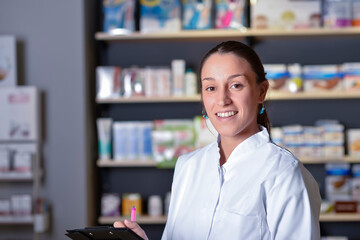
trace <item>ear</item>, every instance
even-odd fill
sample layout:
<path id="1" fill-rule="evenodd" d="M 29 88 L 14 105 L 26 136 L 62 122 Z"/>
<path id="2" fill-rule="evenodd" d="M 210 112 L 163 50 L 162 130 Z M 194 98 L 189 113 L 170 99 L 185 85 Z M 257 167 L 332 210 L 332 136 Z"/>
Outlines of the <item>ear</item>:
<path id="1" fill-rule="evenodd" d="M 258 85 L 259 91 L 259 103 L 263 103 L 265 99 L 269 86 L 269 82 L 266 80 L 264 81 Z"/>

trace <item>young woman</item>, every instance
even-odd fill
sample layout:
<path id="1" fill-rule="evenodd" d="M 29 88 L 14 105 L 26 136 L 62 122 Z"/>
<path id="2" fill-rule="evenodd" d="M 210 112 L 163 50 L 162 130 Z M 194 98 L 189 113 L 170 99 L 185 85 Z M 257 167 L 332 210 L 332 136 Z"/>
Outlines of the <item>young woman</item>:
<path id="1" fill-rule="evenodd" d="M 317 183 L 299 160 L 286 150 L 272 143 L 269 136 L 270 126 L 263 103 L 269 86 L 261 61 L 255 52 L 249 47 L 239 42 L 229 41 L 220 44 L 208 52 L 203 58 L 200 70 L 202 99 L 204 107 L 204 116 L 209 119 L 219 134 L 218 141 L 180 157 L 176 165 L 172 187 L 172 194 L 168 218 L 162 239 L 228 239 L 320 239 L 319 216 L 321 199 Z M 114 222 L 115 227 L 128 227 L 147 240 L 146 235 L 136 222 Z"/>

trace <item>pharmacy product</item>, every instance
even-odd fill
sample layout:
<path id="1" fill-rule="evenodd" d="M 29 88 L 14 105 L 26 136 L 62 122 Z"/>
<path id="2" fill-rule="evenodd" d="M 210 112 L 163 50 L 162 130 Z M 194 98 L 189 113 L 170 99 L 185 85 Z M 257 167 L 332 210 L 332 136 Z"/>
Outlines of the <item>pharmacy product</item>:
<path id="1" fill-rule="evenodd" d="M 128 139 L 127 138 L 127 131 L 126 124 L 122 122 L 114 122 L 113 127 L 113 159 L 116 161 L 122 161 L 126 160 L 127 155 L 127 150 L 126 148 Z"/>
<path id="2" fill-rule="evenodd" d="M 98 118 L 97 121 L 98 142 L 98 149 L 99 159 L 102 160 L 109 160 L 111 157 L 111 130 L 113 121 L 109 118 Z"/>
<path id="3" fill-rule="evenodd" d="M 360 129 L 348 129 L 347 132 L 347 137 L 348 153 L 350 156 L 359 157 L 360 157 Z"/>
<path id="4" fill-rule="evenodd" d="M 140 31 L 144 33 L 153 32 L 172 32 L 181 30 L 181 5 L 180 0 L 160 0 L 156 1 L 152 0 L 140 0 Z"/>
<path id="5" fill-rule="evenodd" d="M 121 69 L 120 67 L 102 66 L 98 66 L 96 69 L 96 73 L 97 93 L 97 98 L 100 99 L 112 98 L 119 97 L 121 93 L 122 89 L 121 88 Z"/>
<path id="6" fill-rule="evenodd" d="M 258 29 L 287 29 L 310 28 L 315 28 L 320 27 L 321 19 L 321 5 L 320 0 L 308 1 L 277 0 L 276 1 L 266 0 L 259 0 L 255 1 L 252 1 L 251 10 L 251 27 Z"/>
<path id="7" fill-rule="evenodd" d="M 293 64 L 289 64 L 288 67 L 289 76 L 288 85 L 288 91 L 293 92 L 299 92 L 303 90 L 302 68 L 302 67 L 300 64 L 296 63 Z"/>
<path id="8" fill-rule="evenodd" d="M 171 64 L 172 80 L 172 84 L 173 88 L 172 93 L 176 96 L 182 96 L 184 93 L 184 85 L 185 65 L 185 61 L 180 59 L 174 59 L 176 60 L 172 60 Z"/>
<path id="9" fill-rule="evenodd" d="M 303 67 L 303 69 L 304 91 L 308 92 L 327 91 L 342 91 L 341 74 L 339 70 L 339 66 L 335 65 L 308 65 Z"/>
<path id="10" fill-rule="evenodd" d="M 264 64 L 264 69 L 266 73 L 266 78 L 268 79 L 270 87 L 270 90 L 279 91 L 286 91 L 289 77 L 289 74 L 287 68 L 285 64 Z"/>
<path id="11" fill-rule="evenodd" d="M 327 199 L 333 202 L 338 201 L 346 201 L 351 199 L 351 185 L 349 177 L 350 171 L 350 164 L 326 164 L 325 166 L 327 174 L 325 178 L 325 182 L 326 196 Z"/>
<path id="12" fill-rule="evenodd" d="M 151 195 L 148 200 L 148 215 L 151 216 L 161 216 L 163 212 L 162 210 L 163 208 L 162 199 L 160 195 Z"/>
<path id="13" fill-rule="evenodd" d="M 10 167 L 11 165 L 10 161 L 11 157 L 10 153 L 11 153 L 9 149 L 5 148 L 0 148 L 0 174 L 2 173 L 6 173 L 10 171 Z"/>
<path id="14" fill-rule="evenodd" d="M 183 0 L 183 14 L 182 23 L 183 29 L 187 30 L 194 29 L 210 29 L 211 27 L 211 12 L 212 0 L 200 0 L 202 1 L 194 0 Z"/>
<path id="15" fill-rule="evenodd" d="M 107 32 L 111 34 L 128 34 L 135 31 L 135 18 L 134 14 L 135 10 L 135 0 L 103 0 L 104 21 L 103 26 L 104 32 Z"/>
<path id="16" fill-rule="evenodd" d="M 245 0 L 217 0 L 215 1 L 216 5 L 216 28 L 221 29 L 240 29 L 245 28 L 246 24 L 246 15 Z"/>
<path id="17" fill-rule="evenodd" d="M 360 0 L 352 0 L 352 25 L 355 26 L 360 26 Z"/>
<path id="18" fill-rule="evenodd" d="M 113 217 L 120 216 L 120 206 L 121 200 L 119 194 L 115 193 L 106 193 L 102 195 L 101 200 L 101 216 L 108 217 Z"/>
<path id="19" fill-rule="evenodd" d="M 138 145 L 139 151 L 139 159 L 142 160 L 148 160 L 152 158 L 152 143 L 151 134 L 153 127 L 153 126 L 152 122 L 139 122 L 137 124 L 139 136 L 139 143 L 138 141 L 139 147 Z"/>
<path id="20" fill-rule="evenodd" d="M 360 64 L 359 62 L 357 63 L 344 63 L 342 66 L 343 80 L 343 84 L 344 90 L 349 91 L 360 91 Z"/>
<path id="21" fill-rule="evenodd" d="M 324 27 L 336 28 L 339 27 L 348 27 L 352 25 L 352 11 L 351 0 L 324 0 L 323 5 L 323 21 Z"/>
<path id="22" fill-rule="evenodd" d="M 185 95 L 188 96 L 195 96 L 197 93 L 197 77 L 195 73 L 194 73 L 192 69 L 187 69 L 185 75 Z"/>
<path id="23" fill-rule="evenodd" d="M 141 194 L 139 193 L 124 193 L 122 196 L 122 215 L 126 217 L 129 217 L 131 214 L 131 210 L 134 206 L 136 209 L 136 213 L 137 215 L 141 215 L 142 213 L 142 201 Z"/>

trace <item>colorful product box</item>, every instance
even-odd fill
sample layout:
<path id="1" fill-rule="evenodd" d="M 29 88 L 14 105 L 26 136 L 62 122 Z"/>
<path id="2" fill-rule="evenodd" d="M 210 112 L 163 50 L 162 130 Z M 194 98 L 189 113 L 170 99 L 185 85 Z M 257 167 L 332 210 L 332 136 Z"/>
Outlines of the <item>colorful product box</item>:
<path id="1" fill-rule="evenodd" d="M 303 71 L 304 91 L 308 92 L 327 91 L 342 91 L 342 77 L 341 79 L 342 74 L 339 70 L 339 66 L 335 65 L 308 65 L 303 67 Z"/>
<path id="2" fill-rule="evenodd" d="M 108 32 L 112 34 L 127 34 L 135 31 L 135 18 L 134 14 L 135 8 L 135 0 L 103 0 L 104 22 L 103 26 L 104 32 Z"/>
<path id="3" fill-rule="evenodd" d="M 120 67 L 108 66 L 98 66 L 96 69 L 97 94 L 97 98 L 100 99 L 113 98 L 120 97 L 122 88 L 121 85 L 121 69 Z"/>
<path id="4" fill-rule="evenodd" d="M 196 0 L 184 0 L 183 3 L 183 14 L 182 23 L 183 29 L 187 30 L 198 29 L 210 29 L 212 24 L 211 19 L 211 11 L 212 1 L 210 0 L 204 0 L 200 1 Z"/>
<path id="5" fill-rule="evenodd" d="M 281 0 L 272 1 L 270 0 L 256 0 L 251 6 L 251 27 L 257 29 L 288 29 L 311 28 L 315 28 L 320 27 L 321 23 L 321 7 L 320 0 L 310 1 L 303 1 Z"/>
<path id="6" fill-rule="evenodd" d="M 246 25 L 246 17 L 245 0 L 217 0 L 215 1 L 216 5 L 216 28 L 219 29 L 241 29 L 245 27 Z"/>
<path id="7" fill-rule="evenodd" d="M 328 200 L 333 202 L 338 201 L 346 201 L 351 200 L 351 182 L 349 177 L 350 171 L 350 164 L 326 164 L 325 166 L 327 174 L 325 178 L 326 197 Z"/>
<path id="8" fill-rule="evenodd" d="M 344 90 L 349 91 L 360 91 L 360 63 L 345 63 L 342 65 L 343 79 L 343 86 Z"/>
<path id="9" fill-rule="evenodd" d="M 348 129 L 347 132 L 347 138 L 348 150 L 348 154 L 351 156 L 359 157 L 360 155 L 360 129 Z"/>
<path id="10" fill-rule="evenodd" d="M 340 1 L 336 0 L 324 0 L 323 5 L 323 21 L 324 27 L 335 28 L 348 27 L 352 25 L 352 5 L 351 0 L 344 0 Z"/>
<path id="11" fill-rule="evenodd" d="M 284 64 L 263 64 L 266 73 L 266 77 L 269 81 L 270 89 L 276 91 L 287 91 L 288 87 L 288 84 L 289 74 L 287 70 L 287 66 Z"/>
<path id="12" fill-rule="evenodd" d="M 108 217 L 113 217 L 120 216 L 120 204 L 121 202 L 120 195 L 116 193 L 106 193 L 102 195 L 101 202 L 101 216 Z"/>
<path id="13" fill-rule="evenodd" d="M 140 0 L 140 30 L 142 33 L 157 32 L 174 32 L 181 30 L 181 5 L 180 0 Z"/>

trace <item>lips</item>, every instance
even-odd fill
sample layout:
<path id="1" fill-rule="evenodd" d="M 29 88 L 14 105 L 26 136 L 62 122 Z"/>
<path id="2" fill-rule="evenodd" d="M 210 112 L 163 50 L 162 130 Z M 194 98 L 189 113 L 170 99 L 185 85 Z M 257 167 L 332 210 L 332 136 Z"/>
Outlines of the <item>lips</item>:
<path id="1" fill-rule="evenodd" d="M 216 113 L 216 117 L 217 116 L 221 118 L 224 118 L 231 117 L 238 113 L 237 111 L 230 111 L 226 112 L 222 112 Z"/>

